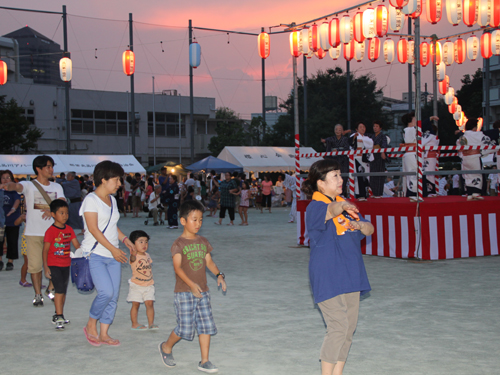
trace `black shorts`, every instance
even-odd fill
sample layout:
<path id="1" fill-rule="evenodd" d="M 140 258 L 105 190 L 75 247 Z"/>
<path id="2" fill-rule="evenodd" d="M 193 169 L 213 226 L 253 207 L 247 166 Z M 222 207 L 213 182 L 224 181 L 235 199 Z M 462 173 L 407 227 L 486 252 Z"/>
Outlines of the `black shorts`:
<path id="1" fill-rule="evenodd" d="M 55 293 L 60 294 L 66 294 L 69 280 L 70 271 L 70 267 L 49 266 L 51 273 L 51 279 L 54 285 Z"/>

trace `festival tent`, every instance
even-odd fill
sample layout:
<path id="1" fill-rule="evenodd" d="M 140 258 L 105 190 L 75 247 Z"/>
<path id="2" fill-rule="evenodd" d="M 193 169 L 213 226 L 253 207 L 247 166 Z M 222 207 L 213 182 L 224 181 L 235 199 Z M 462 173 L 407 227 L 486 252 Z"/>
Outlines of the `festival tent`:
<path id="1" fill-rule="evenodd" d="M 233 164 L 215 157 L 211 156 L 203 159 L 185 168 L 194 171 L 200 171 L 209 172 L 213 170 L 217 173 L 228 172 L 243 172 L 243 168 L 241 166 Z"/>
<path id="2" fill-rule="evenodd" d="M 2 154 L 0 157 L 0 170 L 9 170 L 15 175 L 34 175 L 32 163 L 34 158 L 39 155 L 34 155 L 30 154 L 26 155 L 10 154 L 11 155 Z M 67 171 L 65 165 L 58 155 L 50 155 L 53 159 L 55 164 L 54 169 L 54 173 L 57 174 Z"/>
<path id="3" fill-rule="evenodd" d="M 295 171 L 295 151 L 294 147 L 248 147 L 226 146 L 218 156 L 218 158 L 242 167 L 245 172 L 268 172 Z M 300 158 L 300 169 L 303 171 L 308 171 L 310 167 L 314 162 L 323 159 L 318 157 Z M 300 154 L 306 153 L 308 154 L 317 153 L 314 149 L 310 147 L 300 147 Z"/>
<path id="4" fill-rule="evenodd" d="M 184 167 L 182 164 L 179 164 L 172 161 L 167 161 L 169 162 L 160 163 L 146 168 L 146 172 L 149 174 L 152 173 L 156 173 L 160 172 L 161 168 L 166 167 L 168 171 L 168 173 L 174 173 L 172 169 L 182 175 L 186 175 L 188 172 Z"/>

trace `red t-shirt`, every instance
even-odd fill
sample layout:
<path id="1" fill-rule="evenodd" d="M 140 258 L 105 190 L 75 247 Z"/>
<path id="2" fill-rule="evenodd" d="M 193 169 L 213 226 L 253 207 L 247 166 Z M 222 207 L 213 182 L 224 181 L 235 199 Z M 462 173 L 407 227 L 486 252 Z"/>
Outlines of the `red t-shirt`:
<path id="1" fill-rule="evenodd" d="M 58 228 L 53 223 L 45 233 L 44 242 L 50 243 L 47 261 L 47 266 L 69 267 L 71 264 L 70 252 L 72 239 L 76 238 L 73 230 L 68 224 L 63 228 Z"/>

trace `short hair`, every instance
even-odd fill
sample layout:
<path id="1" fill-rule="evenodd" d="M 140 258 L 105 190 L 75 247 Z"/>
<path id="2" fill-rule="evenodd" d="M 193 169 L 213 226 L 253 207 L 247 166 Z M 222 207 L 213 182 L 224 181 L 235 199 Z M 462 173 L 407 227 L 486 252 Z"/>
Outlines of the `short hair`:
<path id="1" fill-rule="evenodd" d="M 39 156 L 38 156 L 33 160 L 32 165 L 34 173 L 38 175 L 37 168 L 39 168 L 41 169 L 45 167 L 49 161 L 52 163 L 52 166 L 56 166 L 55 165 L 53 158 L 47 155 L 41 155 Z"/>
<path id="2" fill-rule="evenodd" d="M 335 129 L 340 126 L 342 129 L 343 131 L 344 128 L 342 124 L 336 124 L 334 128 Z"/>
<path id="3" fill-rule="evenodd" d="M 199 202 L 196 200 L 188 200 L 183 203 L 180 207 L 179 212 L 179 217 L 184 219 L 187 220 L 187 218 L 191 212 L 195 211 L 199 211 L 203 213 L 205 209 L 203 205 Z"/>
<path id="4" fill-rule="evenodd" d="M 96 187 L 100 186 L 102 182 L 102 179 L 106 180 L 106 181 L 112 178 L 124 176 L 124 171 L 120 164 L 113 162 L 109 160 L 106 160 L 101 162 L 96 165 L 93 173 L 94 177 L 94 182 Z"/>
<path id="5" fill-rule="evenodd" d="M 76 176 L 76 172 L 72 171 L 68 172 L 67 174 L 68 178 L 71 174 L 71 176 Z"/>
<path id="6" fill-rule="evenodd" d="M 141 174 L 137 172 L 135 174 L 136 179 L 137 177 L 141 177 Z"/>
<path id="7" fill-rule="evenodd" d="M 171 174 L 170 176 L 174 181 L 175 182 L 179 181 L 178 180 L 178 179 L 177 175 L 175 175 Z"/>
<path id="8" fill-rule="evenodd" d="M 383 129 L 383 125 L 381 121 L 379 120 L 375 120 L 374 122 L 373 120 L 373 125 L 375 125 L 375 124 L 379 125 L 380 128 Z"/>
<path id="9" fill-rule="evenodd" d="M 154 190 L 159 189 L 163 188 L 162 187 L 161 185 L 155 185 L 154 188 Z"/>
<path id="10" fill-rule="evenodd" d="M 215 170 L 211 170 L 210 173 L 212 176 L 216 174 Z"/>
<path id="11" fill-rule="evenodd" d="M 150 238 L 149 236 L 145 231 L 141 230 L 136 230 L 132 232 L 131 232 L 129 236 L 130 241 L 135 244 L 135 243 L 138 239 L 142 237 L 146 237 L 148 240 L 148 242 Z"/>
<path id="12" fill-rule="evenodd" d="M 16 182 L 15 181 L 13 174 L 10 170 L 6 169 L 8 170 L 4 170 L 0 171 L 0 177 L 4 175 L 5 174 L 9 174 L 10 177 L 12 182 Z"/>
<path id="13" fill-rule="evenodd" d="M 364 122 L 362 121 L 361 121 L 357 123 L 355 129 L 358 129 L 359 125 L 361 125 L 361 124 L 365 126 L 366 129 L 366 126 Z"/>
<path id="14" fill-rule="evenodd" d="M 311 167 L 309 171 L 308 178 L 303 182 L 301 190 L 308 195 L 313 195 L 313 193 L 319 190 L 317 184 L 319 180 L 325 181 L 327 174 L 332 171 L 340 171 L 341 168 L 339 163 L 335 160 L 329 159 L 325 159 L 314 162 Z"/>
<path id="15" fill-rule="evenodd" d="M 465 125 L 465 130 L 472 130 L 477 127 L 477 118 L 470 118 Z"/>
<path id="16" fill-rule="evenodd" d="M 401 119 L 403 123 L 405 126 L 412 122 L 413 117 L 415 117 L 415 112 L 410 112 L 404 115 L 403 115 Z"/>
<path id="17" fill-rule="evenodd" d="M 50 212 L 52 213 L 56 213 L 60 208 L 65 207 L 69 207 L 67 202 L 61 199 L 54 199 L 50 204 Z"/>
<path id="18" fill-rule="evenodd" d="M 498 120 L 493 123 L 493 128 L 495 129 L 499 129 L 500 127 L 500 120 Z"/>

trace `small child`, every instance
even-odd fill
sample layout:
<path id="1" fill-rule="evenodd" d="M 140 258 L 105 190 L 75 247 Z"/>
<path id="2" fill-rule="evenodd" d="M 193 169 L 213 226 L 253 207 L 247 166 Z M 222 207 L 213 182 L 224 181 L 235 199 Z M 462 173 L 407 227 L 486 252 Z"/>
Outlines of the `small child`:
<path id="1" fill-rule="evenodd" d="M 159 349 L 164 365 L 171 368 L 176 365 L 172 352 L 173 346 L 182 339 L 192 341 L 195 334 L 195 326 L 198 332 L 201 354 L 201 360 L 198 365 L 198 369 L 203 372 L 212 373 L 218 372 L 218 368 L 211 363 L 208 358 L 211 335 L 215 335 L 217 331 L 212 314 L 209 289 L 207 284 L 206 267 L 216 276 L 217 284 L 221 286 L 223 291 L 226 291 L 225 275 L 219 271 L 210 254 L 213 249 L 207 239 L 197 234 L 201 227 L 203 219 L 203 205 L 195 200 L 184 202 L 179 209 L 180 221 L 184 228 L 182 235 L 173 243 L 171 250 L 176 280 L 174 292 L 174 303 L 177 320 L 177 325 L 170 335 L 168 340 L 159 344 Z"/>
<path id="2" fill-rule="evenodd" d="M 210 210 L 210 214 L 206 216 L 215 217 L 216 217 L 216 214 L 219 200 L 220 196 L 219 188 L 214 183 L 211 193 L 210 200 L 208 206 Z"/>
<path id="3" fill-rule="evenodd" d="M 80 246 L 73 230 L 70 226 L 65 224 L 69 218 L 68 204 L 64 201 L 60 199 L 55 199 L 50 204 L 50 209 L 51 215 L 54 219 L 54 223 L 49 227 L 45 233 L 44 239 L 43 256 L 44 271 L 47 278 L 52 280 L 55 292 L 54 300 L 55 308 L 55 314 L 52 319 L 52 323 L 56 325 L 56 330 L 64 330 L 64 325 L 71 322 L 64 318 L 63 312 L 70 272 L 71 259 L 70 255 L 71 243 L 77 250 Z"/>
<path id="4" fill-rule="evenodd" d="M 130 241 L 135 244 L 136 252 L 131 254 L 130 259 L 130 263 L 132 270 L 132 276 L 129 282 L 129 292 L 127 297 L 127 301 L 132 303 L 130 314 L 132 325 L 132 330 L 158 330 L 158 326 L 154 324 L 154 312 L 155 290 L 152 272 L 152 260 L 147 252 L 149 237 L 147 233 L 141 230 L 136 230 L 131 233 L 129 237 Z M 145 304 L 148 323 L 148 327 L 139 324 L 137 319 L 138 315 L 138 311 L 141 303 Z"/>
<path id="5" fill-rule="evenodd" d="M 239 213 L 242 220 L 242 223 L 239 225 L 248 225 L 248 213 L 250 194 L 249 185 L 247 181 L 243 181 L 242 184 L 242 189 L 240 193 L 241 195 L 241 199 L 239 207 Z"/>

